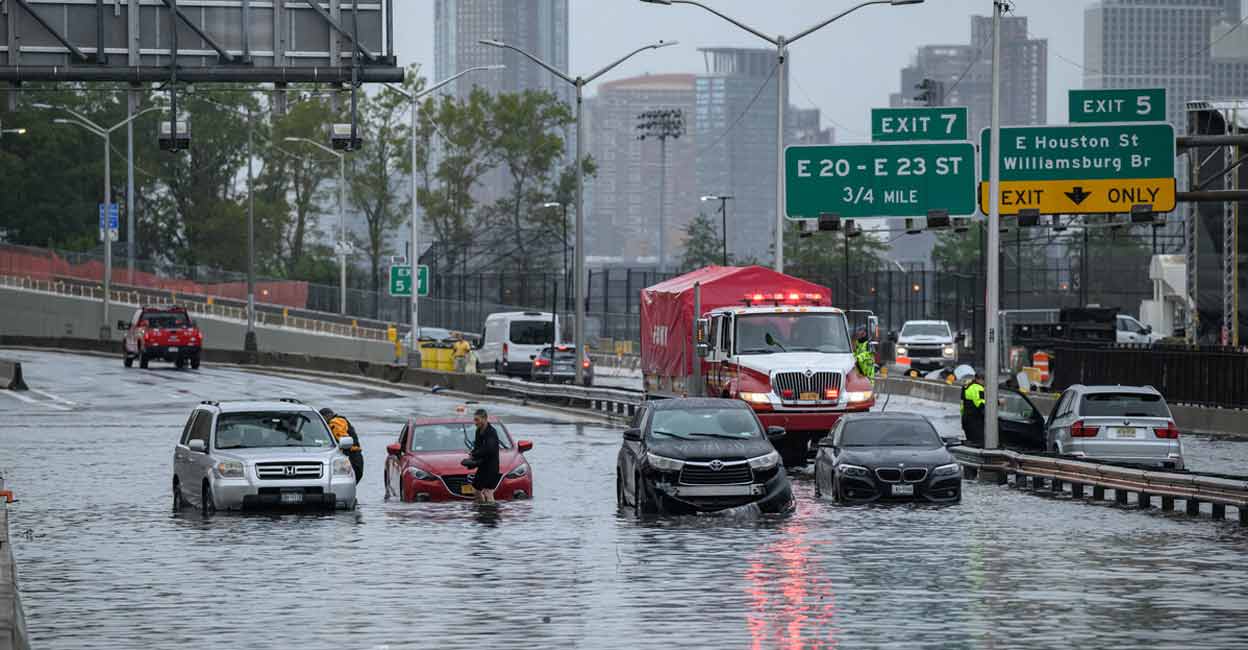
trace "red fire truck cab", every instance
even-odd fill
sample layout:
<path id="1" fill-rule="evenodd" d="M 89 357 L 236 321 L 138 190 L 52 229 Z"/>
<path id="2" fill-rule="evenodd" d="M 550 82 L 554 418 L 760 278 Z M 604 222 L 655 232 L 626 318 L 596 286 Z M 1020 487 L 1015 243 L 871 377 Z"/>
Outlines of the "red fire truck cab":
<path id="1" fill-rule="evenodd" d="M 710 266 L 644 289 L 641 296 L 642 364 L 646 394 L 654 398 L 697 395 L 737 398 L 748 402 L 765 426 L 781 426 L 787 430 L 780 450 L 789 466 L 805 464 L 814 442 L 823 437 L 844 413 L 869 410 L 875 402 L 871 382 L 856 371 L 846 313 L 830 305 L 829 289 L 761 267 L 728 267 Z M 701 313 L 694 315 L 695 286 L 700 294 Z M 694 344 L 694 330 L 702 332 L 701 355 Z M 699 363 L 700 377 L 693 369 Z"/>

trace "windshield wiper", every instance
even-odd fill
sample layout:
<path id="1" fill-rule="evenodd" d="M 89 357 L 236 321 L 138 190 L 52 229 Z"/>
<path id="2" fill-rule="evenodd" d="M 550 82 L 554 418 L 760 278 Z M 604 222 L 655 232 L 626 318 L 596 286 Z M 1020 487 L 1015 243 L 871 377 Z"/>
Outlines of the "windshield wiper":
<path id="1" fill-rule="evenodd" d="M 748 349 L 739 351 L 739 354 L 772 354 L 776 351 L 766 348 L 752 348 Z"/>
<path id="2" fill-rule="evenodd" d="M 686 440 L 690 439 L 689 436 L 667 431 L 654 429 L 655 430 L 650 431 L 654 434 L 664 435 L 680 439 L 684 439 Z"/>
<path id="3" fill-rule="evenodd" d="M 744 436 L 738 434 L 722 433 L 698 432 L 694 432 L 689 435 L 695 436 L 712 437 L 730 439 L 742 439 Z"/>

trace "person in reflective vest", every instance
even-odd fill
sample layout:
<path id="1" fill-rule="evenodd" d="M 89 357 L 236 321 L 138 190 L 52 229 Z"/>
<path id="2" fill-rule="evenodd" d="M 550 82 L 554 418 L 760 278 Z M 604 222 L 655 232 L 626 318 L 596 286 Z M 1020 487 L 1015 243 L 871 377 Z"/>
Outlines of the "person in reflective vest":
<path id="1" fill-rule="evenodd" d="M 364 468 L 364 461 L 359 437 L 354 427 L 344 416 L 337 414 L 329 407 L 320 409 L 320 413 L 325 419 L 336 442 L 345 437 L 351 437 L 354 443 L 347 454 L 355 474 L 355 480 L 357 484 L 362 480 Z"/>
<path id="2" fill-rule="evenodd" d="M 857 368 L 861 375 L 873 381 L 875 374 L 875 360 L 874 355 L 870 349 L 868 333 L 866 327 L 859 327 L 856 331 L 856 337 L 854 352 L 854 356 Z"/>
<path id="3" fill-rule="evenodd" d="M 982 372 L 977 372 L 972 381 L 965 386 L 962 392 L 961 409 L 962 428 L 968 445 L 978 447 L 982 447 L 984 443 L 984 414 L 985 410 L 984 387 L 984 378 Z"/>

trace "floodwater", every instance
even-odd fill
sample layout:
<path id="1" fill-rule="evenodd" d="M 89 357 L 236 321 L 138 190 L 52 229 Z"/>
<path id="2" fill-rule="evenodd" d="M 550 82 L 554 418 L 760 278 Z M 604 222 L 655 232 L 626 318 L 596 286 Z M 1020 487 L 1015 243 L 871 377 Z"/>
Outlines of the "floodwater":
<path id="1" fill-rule="evenodd" d="M 525 407 L 496 406 L 516 436 L 532 439 L 536 499 L 483 511 L 470 504 L 407 504 L 384 501 L 380 463 L 407 412 L 445 416 L 459 404 L 455 399 L 367 385 L 206 367 L 198 372 L 124 370 L 118 359 L 7 350 L 3 356 L 23 360 L 29 384 L 45 392 L 0 396 L 0 468 L 20 499 L 9 516 L 28 625 L 36 648 L 550 648 L 859 648 L 1248 647 L 1243 621 L 1248 609 L 1248 535 L 1235 524 L 1079 503 L 967 482 L 963 504 L 951 507 L 840 507 L 814 499 L 809 474 L 795 476 L 798 509 L 791 516 L 770 518 L 748 513 L 642 521 L 615 506 L 613 475 L 619 428 Z M 171 451 L 189 410 L 199 399 L 294 397 L 345 412 L 361 431 L 367 464 L 358 511 L 333 515 L 174 515 L 170 511 Z M 1245 467 L 1248 444 L 1191 438 L 1187 450 L 1194 468 L 1207 461 L 1224 470 Z M 946 428 L 957 423 L 948 407 L 895 398 L 889 408 L 929 412 Z"/>

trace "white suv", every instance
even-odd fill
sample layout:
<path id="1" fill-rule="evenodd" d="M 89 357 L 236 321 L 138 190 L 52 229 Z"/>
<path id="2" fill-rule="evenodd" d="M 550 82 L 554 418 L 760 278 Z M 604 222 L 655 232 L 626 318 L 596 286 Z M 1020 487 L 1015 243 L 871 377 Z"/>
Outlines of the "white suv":
<path id="1" fill-rule="evenodd" d="M 927 321 L 915 320 L 905 322 L 895 342 L 895 357 L 899 359 L 908 358 L 910 367 L 916 370 L 933 370 L 956 364 L 958 356 L 956 340 L 947 321 Z"/>
<path id="2" fill-rule="evenodd" d="M 229 402 L 204 401 L 195 408 L 188 419 L 174 453 L 173 504 L 175 511 L 190 505 L 198 506 L 206 515 L 218 510 L 240 510 L 246 508 L 292 506 L 353 509 L 356 503 L 356 484 L 352 467 L 344 450 L 354 444 L 353 438 L 346 437 L 335 443 L 322 416 L 314 409 L 295 400 L 272 402 L 247 401 Z"/>

